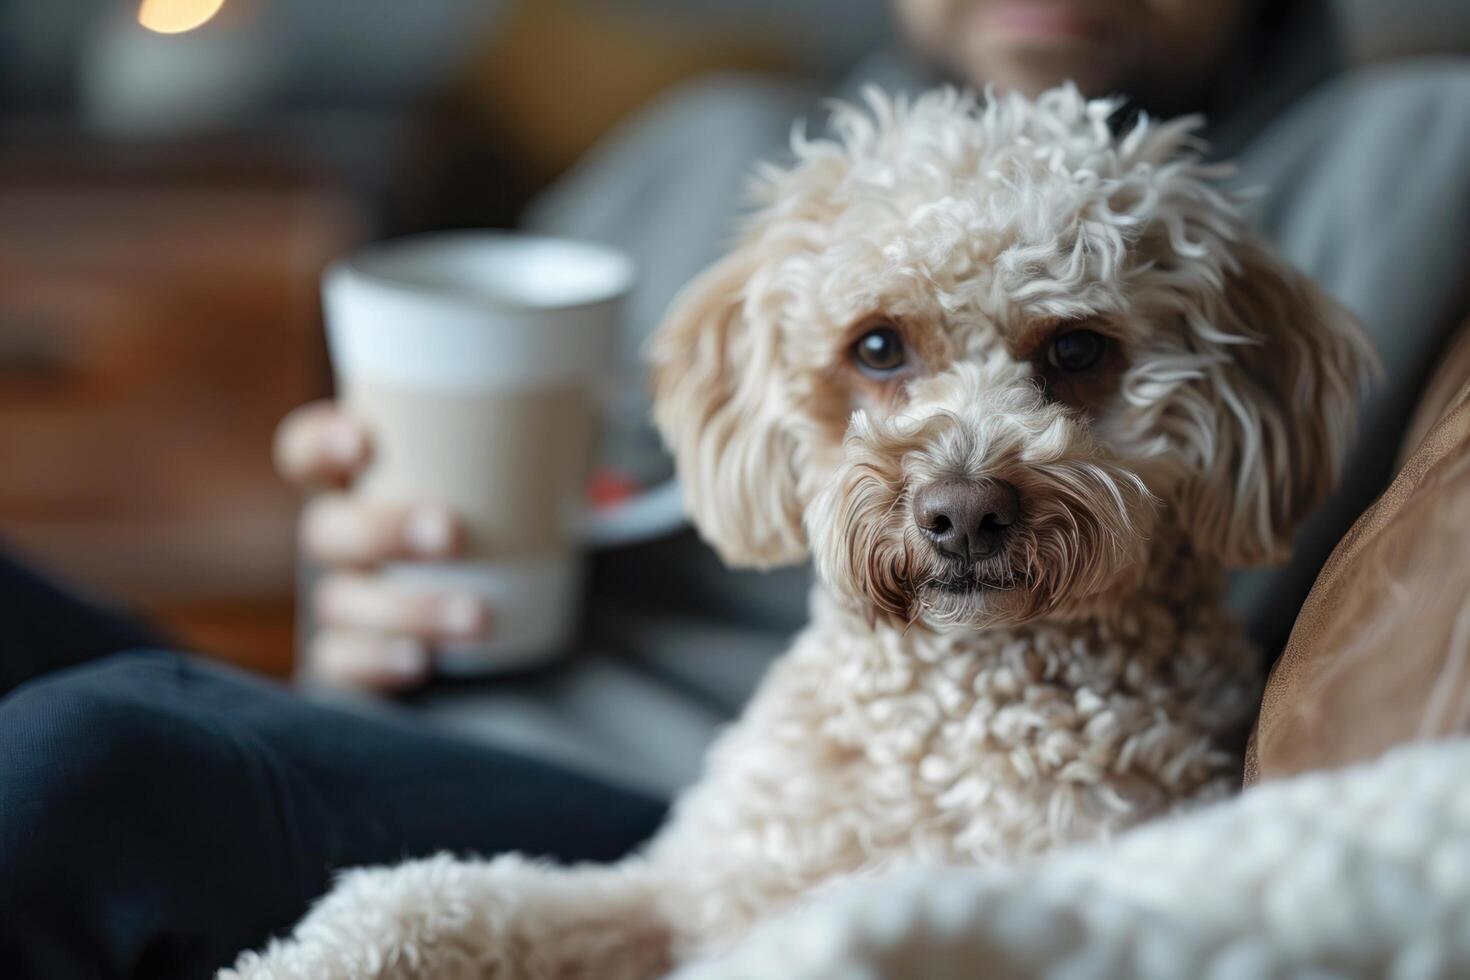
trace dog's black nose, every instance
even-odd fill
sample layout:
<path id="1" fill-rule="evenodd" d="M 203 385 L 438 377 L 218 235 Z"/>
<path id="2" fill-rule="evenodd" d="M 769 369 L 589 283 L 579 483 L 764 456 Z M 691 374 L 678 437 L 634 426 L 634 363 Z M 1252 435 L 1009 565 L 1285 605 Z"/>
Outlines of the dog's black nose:
<path id="1" fill-rule="evenodd" d="M 1020 509 L 1019 494 L 1013 485 L 1003 480 L 951 478 L 937 481 L 918 489 L 914 499 L 914 516 L 918 527 L 942 554 L 964 561 L 974 562 L 994 555 L 999 549 L 1008 528 L 1016 522 Z"/>

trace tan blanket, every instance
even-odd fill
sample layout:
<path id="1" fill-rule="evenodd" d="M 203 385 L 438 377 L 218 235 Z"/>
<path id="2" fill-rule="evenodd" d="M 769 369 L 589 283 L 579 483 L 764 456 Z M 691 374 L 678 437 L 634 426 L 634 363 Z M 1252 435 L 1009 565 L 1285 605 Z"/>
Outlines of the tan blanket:
<path id="1" fill-rule="evenodd" d="M 1449 347 L 1417 413 L 1404 445 L 1408 457 L 1390 488 L 1356 522 L 1325 564 L 1298 618 L 1287 647 L 1272 672 L 1247 758 L 1246 783 L 1369 759 L 1395 744 L 1470 730 L 1470 327 L 1468 323 Z"/>

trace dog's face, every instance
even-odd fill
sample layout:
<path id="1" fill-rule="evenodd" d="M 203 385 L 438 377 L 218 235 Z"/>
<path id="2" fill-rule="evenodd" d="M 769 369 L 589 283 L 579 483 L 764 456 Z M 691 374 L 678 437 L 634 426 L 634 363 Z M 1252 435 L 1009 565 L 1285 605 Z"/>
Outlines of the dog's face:
<path id="1" fill-rule="evenodd" d="M 1348 315 L 1260 247 L 1194 155 L 1189 123 L 1145 124 L 1116 137 L 1105 122 L 1113 107 L 1064 87 L 1036 100 L 994 99 L 983 109 L 953 92 L 935 92 L 904 108 L 873 98 L 872 115 L 839 109 L 835 141 L 796 141 L 797 165 L 765 176 L 765 203 L 738 249 L 686 289 L 653 343 L 657 422 L 676 455 L 691 515 L 707 539 L 733 564 L 768 566 L 799 560 L 811 550 L 828 585 L 873 613 L 939 626 L 1008 623 L 1106 601 L 1136 584 L 1160 521 L 1168 521 L 1204 560 L 1230 566 L 1279 559 L 1299 516 L 1330 488 L 1348 438 L 1358 386 L 1371 355 Z"/>

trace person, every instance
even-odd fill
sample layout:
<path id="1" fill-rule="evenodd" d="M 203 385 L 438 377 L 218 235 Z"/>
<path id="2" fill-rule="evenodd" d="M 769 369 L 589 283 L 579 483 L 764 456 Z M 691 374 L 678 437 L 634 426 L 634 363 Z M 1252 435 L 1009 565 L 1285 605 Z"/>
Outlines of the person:
<path id="1" fill-rule="evenodd" d="M 81 603 L 13 564 L 0 572 L 0 976 L 200 975 L 298 917 L 333 869 L 437 851 L 524 849 L 568 859 L 612 857 L 638 842 L 658 822 L 659 802 L 588 773 L 666 794 L 691 777 L 709 733 L 733 712 L 803 614 L 805 572 L 729 573 L 688 532 L 595 556 L 587 650 L 535 676 L 479 685 L 430 684 L 437 640 L 495 628 L 493 608 L 463 616 L 463 596 L 401 596 L 366 570 L 382 559 L 442 558 L 455 547 L 455 516 L 427 500 L 372 505 L 351 495 L 350 480 L 372 454 L 372 434 L 330 403 L 294 412 L 279 431 L 278 460 L 286 476 L 317 491 L 303 514 L 303 547 L 324 569 L 313 591 L 302 675 L 308 689 L 399 691 L 402 706 L 304 697 L 158 648 L 145 631 Z M 1091 93 L 1128 92 L 1130 112 L 1207 111 L 1215 153 L 1240 160 L 1239 186 L 1266 185 L 1250 206 L 1264 234 L 1364 318 L 1385 359 L 1387 383 L 1363 410 L 1363 438 L 1341 493 L 1299 540 L 1299 560 L 1275 578 L 1241 579 L 1237 600 L 1258 636 L 1271 641 L 1324 550 L 1388 474 L 1390 448 L 1441 336 L 1465 301 L 1459 284 L 1470 247 L 1470 71 L 1452 64 L 1340 74 L 1324 8 L 1314 0 L 1145 0 L 1107 5 L 1076 0 L 894 0 L 904 40 L 862 64 L 838 94 L 856 98 L 866 82 L 904 93 L 945 81 L 1033 92 L 1072 77 Z M 764 79 L 720 79 L 673 93 L 627 124 L 528 211 L 526 228 L 611 243 L 633 253 L 645 271 L 629 312 L 608 456 L 619 469 L 647 483 L 667 473 L 644 422 L 636 352 L 676 288 L 723 250 L 754 160 L 781 158 L 793 117 L 819 122 L 819 91 Z M 478 728 L 478 742 L 453 728 Z"/>
<path id="2" fill-rule="evenodd" d="M 1282 648 L 1301 602 L 1331 548 L 1392 475 L 1393 452 L 1434 356 L 1470 301 L 1463 278 L 1470 242 L 1470 67 L 1459 61 L 1413 63 L 1347 72 L 1325 0 L 1150 0 L 1104 5 L 1060 0 L 894 0 L 903 42 L 878 50 L 839 88 L 838 98 L 860 101 L 865 85 L 911 94 L 944 82 L 1036 93 L 1070 77 L 1091 93 L 1127 92 L 1129 113 L 1203 113 L 1210 155 L 1239 168 L 1232 182 L 1266 238 L 1363 320 L 1383 360 L 1383 374 L 1359 414 L 1359 449 L 1344 469 L 1339 492 L 1302 525 L 1287 567 L 1239 574 L 1232 579 L 1231 604 L 1268 657 Z M 725 571 L 688 534 L 595 558 L 593 597 L 596 640 L 617 655 L 589 654 L 555 676 L 473 692 L 427 690 L 415 699 L 422 712 L 665 793 L 694 777 L 710 731 L 741 704 L 763 668 L 804 620 L 809 572 L 799 568 L 760 574 Z M 527 210 L 524 225 L 532 230 L 612 244 L 636 256 L 644 272 L 629 305 L 606 462 L 640 484 L 667 477 L 669 463 L 649 425 L 640 351 L 677 288 L 719 257 L 738 222 L 753 161 L 784 159 L 793 119 L 820 128 L 822 91 L 807 85 L 738 77 L 694 82 L 638 114 Z M 348 687 L 415 688 L 432 678 L 433 602 L 362 581 L 360 563 L 403 553 L 410 545 L 393 534 L 403 512 L 344 495 L 309 508 L 303 523 L 306 548 L 327 566 L 306 651 L 313 676 Z M 331 476 L 341 483 L 365 460 L 372 435 L 328 402 L 306 409 L 283 425 L 283 440 L 300 458 L 286 469 L 305 470 L 313 445 L 351 448 Z M 493 630 L 493 610 L 481 610 L 475 621 Z M 723 649 L 719 657 L 686 652 Z"/>

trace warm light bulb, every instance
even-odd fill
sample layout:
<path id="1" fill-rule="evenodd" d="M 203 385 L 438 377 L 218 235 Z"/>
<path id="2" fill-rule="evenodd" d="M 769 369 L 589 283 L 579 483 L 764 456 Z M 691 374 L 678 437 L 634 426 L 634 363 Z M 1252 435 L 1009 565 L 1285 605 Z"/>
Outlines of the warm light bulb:
<path id="1" fill-rule="evenodd" d="M 142 0 L 138 14 L 138 22 L 147 29 L 161 34 L 179 34 L 198 28 L 214 17 L 222 7 L 226 0 Z"/>

